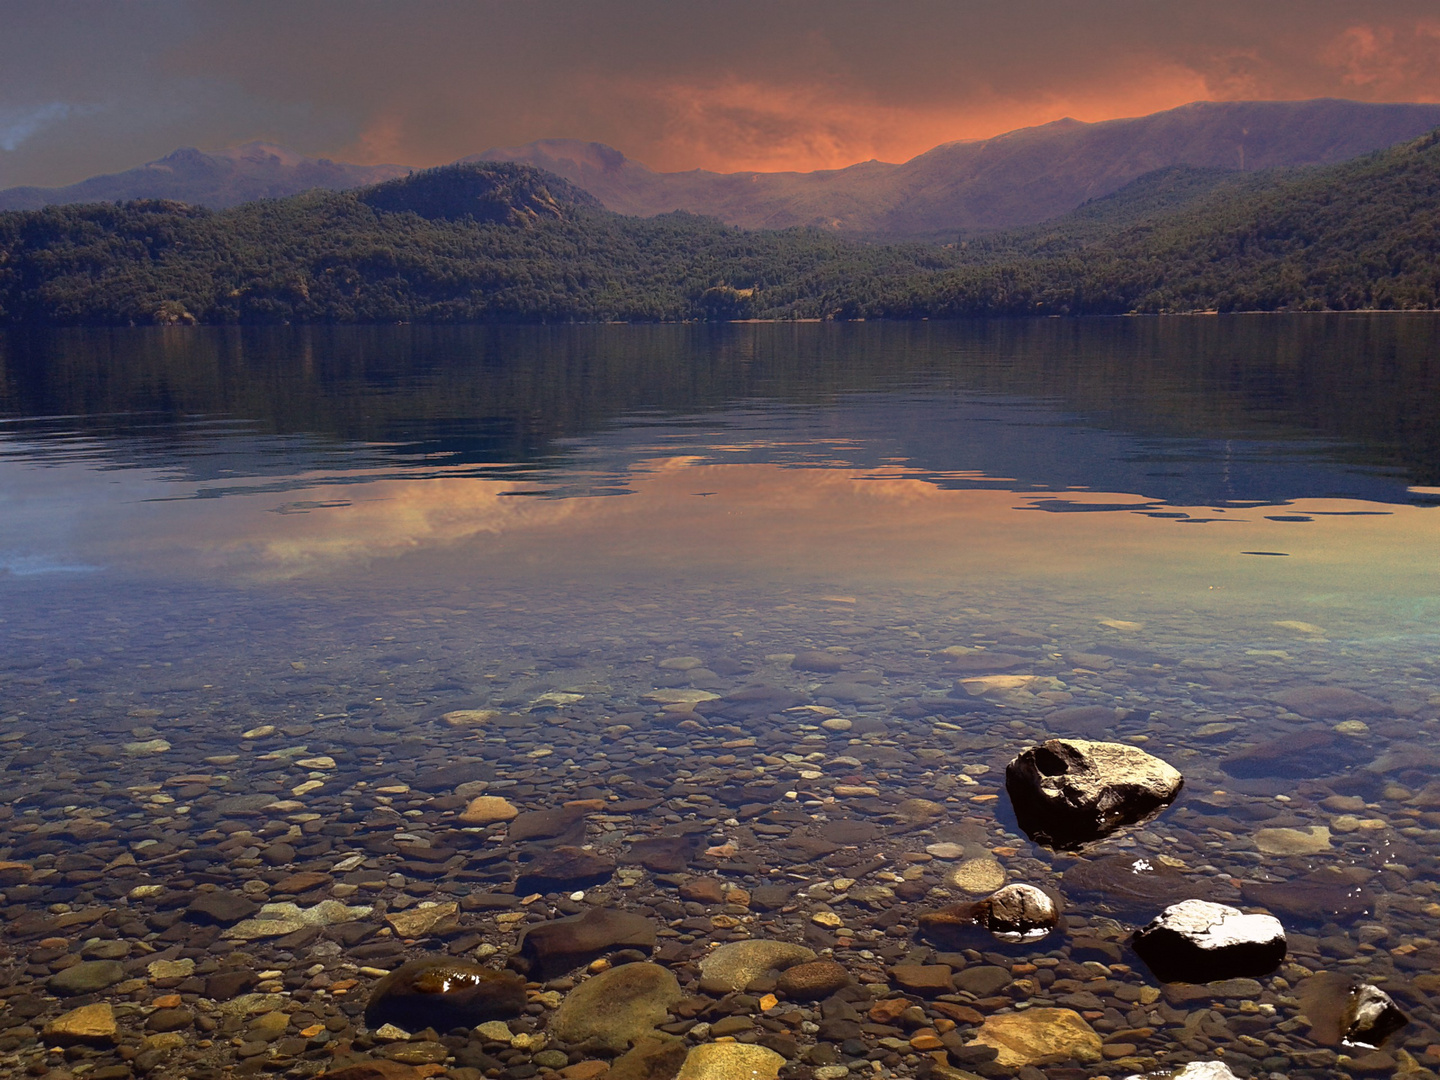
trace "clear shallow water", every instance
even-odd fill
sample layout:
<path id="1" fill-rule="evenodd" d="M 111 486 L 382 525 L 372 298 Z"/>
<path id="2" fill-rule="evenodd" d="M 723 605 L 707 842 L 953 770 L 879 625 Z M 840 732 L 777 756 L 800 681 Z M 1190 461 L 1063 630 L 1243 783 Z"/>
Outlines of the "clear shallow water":
<path id="1" fill-rule="evenodd" d="M 1302 972 L 1284 968 L 1262 1003 L 1274 1007 L 1263 1026 L 1235 1002 L 1166 1000 L 1152 1016 L 1125 987 L 1153 985 L 1123 938 L 1143 914 L 1116 891 L 1073 889 L 1073 857 L 1028 842 L 1006 815 L 1000 776 L 1009 757 L 1049 733 L 1134 740 L 1182 769 L 1182 799 L 1148 828 L 1121 833 L 1084 854 L 1161 853 L 1228 902 L 1266 882 L 1346 867 L 1366 892 L 1364 911 L 1284 912 L 1303 969 L 1360 971 L 1402 996 L 1414 1023 L 1385 1049 L 1435 1065 L 1430 964 L 1440 859 L 1440 321 L 1427 316 L 916 325 L 66 332 L 4 341 L 0 352 L 0 754 L 11 786 L 0 856 L 25 865 L 6 890 L 11 922 L 58 904 L 95 917 L 137 950 L 163 945 L 152 922 L 207 885 L 293 900 L 272 887 L 300 870 L 336 881 L 385 915 L 433 900 L 461 903 L 467 932 L 505 956 L 523 924 L 502 923 L 466 897 L 509 893 L 530 853 L 499 829 L 468 828 L 455 815 L 485 783 L 527 812 L 578 799 L 662 802 L 620 814 L 596 814 L 586 842 L 622 866 L 635 842 L 666 831 L 704 838 L 683 867 L 749 889 L 783 883 L 793 899 L 771 911 L 727 915 L 678 907 L 677 880 L 643 867 L 592 888 L 590 899 L 656 912 L 675 948 L 700 954 L 708 940 L 755 935 L 830 947 L 859 981 L 879 987 L 903 959 L 935 960 L 913 935 L 916 914 L 965 895 L 948 877 L 956 862 L 996 860 L 1010 878 L 1055 887 L 1067 896 L 1070 931 L 1013 959 L 1055 959 L 1062 991 L 1022 983 L 995 996 L 965 989 L 964 971 L 987 965 L 946 950 L 960 998 L 988 1014 L 1056 1003 L 1069 989 L 1065 964 L 1109 958 L 1098 1006 L 1082 1010 L 1102 1035 L 1150 1028 L 1107 1062 L 1068 1066 L 1122 1076 L 1146 1063 L 1226 1050 L 1240 1072 L 1332 1075 L 1336 1052 L 1308 1038 L 1292 989 Z M 347 964 L 314 944 L 183 940 L 201 967 L 241 962 L 302 974 L 312 963 Z M 837 822 L 866 827 L 821 855 L 776 849 L 770 837 L 810 836 Z M 279 979 L 291 1010 L 323 1021 L 345 997 Z M 1260 829 L 1330 830 L 1314 851 L 1279 855 L 1256 840 Z M 248 1058 L 312 1072 L 325 1047 L 270 1047 Z M 13 987 L 44 977 L 26 960 L 44 931 L 12 936 Z M 880 1070 L 913 1076 L 923 1063 L 912 1049 L 869 1044 Z M 231 1063 L 234 1045 L 173 1051 L 189 1070 Z M 439 874 L 406 845 L 473 852 Z M 171 987 L 145 982 L 115 1000 L 137 1010 Z M 580 907 L 560 894 L 526 908 L 536 918 Z M 460 709 L 498 714 L 476 729 L 441 718 Z M 25 1036 L 0 1033 L 0 1051 L 28 1061 Z M 906 874 L 932 887 L 923 899 L 893 895 Z M 849 934 L 819 928 L 811 916 L 833 909 Z M 236 812 L 233 797 L 265 794 L 266 806 Z M 939 806 L 931 818 L 900 808 L 916 798 Z M 925 849 L 958 842 L 962 854 L 935 859 Z"/>

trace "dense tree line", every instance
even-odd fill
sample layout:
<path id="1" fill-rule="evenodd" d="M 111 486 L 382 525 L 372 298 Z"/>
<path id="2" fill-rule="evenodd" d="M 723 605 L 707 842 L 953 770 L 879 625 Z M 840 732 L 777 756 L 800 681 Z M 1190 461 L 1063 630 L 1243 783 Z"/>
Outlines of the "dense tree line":
<path id="1" fill-rule="evenodd" d="M 560 178 L 514 164 L 451 166 L 358 192 L 318 192 L 213 212 L 161 201 L 79 205 L 0 215 L 0 322 L 55 324 L 335 322 L 529 322 L 767 318 L 897 318 L 1192 311 L 1401 309 L 1440 307 L 1440 133 L 1342 165 L 1276 174 L 1242 175 L 1183 169 L 1163 170 L 1046 225 L 942 246 L 861 244 L 818 230 L 746 231 L 680 212 L 643 220 L 612 214 Z"/>

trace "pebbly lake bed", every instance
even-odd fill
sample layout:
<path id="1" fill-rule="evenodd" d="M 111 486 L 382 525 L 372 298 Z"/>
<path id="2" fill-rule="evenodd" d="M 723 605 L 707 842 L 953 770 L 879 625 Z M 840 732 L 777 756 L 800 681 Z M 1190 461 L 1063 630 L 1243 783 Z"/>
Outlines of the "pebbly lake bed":
<path id="1" fill-rule="evenodd" d="M 1440 318 L 1373 315 L 919 324 L 53 331 L 0 338 L 0 1072 L 113 1080 L 132 1076 L 597 1077 L 1123 1077 L 1221 1061 L 1236 1077 L 1425 1076 L 1440 1064 Z M 1185 786 L 1158 814 L 1066 851 L 1035 842 L 1019 827 L 1005 781 L 1010 760 L 1052 737 L 1125 743 L 1179 769 Z M 1287 946 L 1273 970 L 1210 981 L 1160 981 L 1133 948 L 1135 929 L 1189 898 L 1277 917 Z M 1037 885 L 1063 908 L 1054 931 L 1020 941 L 920 920 L 1010 883 Z M 452 996 L 487 984 L 474 967 L 516 973 L 471 1011 L 368 1005 L 386 974 L 428 956 Z M 1325 1017 L 1357 981 L 1387 992 L 1407 1021 L 1376 1046 L 1345 1045 Z"/>

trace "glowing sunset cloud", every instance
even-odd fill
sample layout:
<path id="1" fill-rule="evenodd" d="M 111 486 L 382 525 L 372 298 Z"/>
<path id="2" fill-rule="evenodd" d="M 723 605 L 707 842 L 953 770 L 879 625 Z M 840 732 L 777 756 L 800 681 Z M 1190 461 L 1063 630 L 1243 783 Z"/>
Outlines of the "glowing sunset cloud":
<path id="1" fill-rule="evenodd" d="M 346 0 L 198 2 L 135 5 L 81 0 L 64 5 L 10 4 L 0 50 L 0 185 L 68 182 L 161 156 L 182 145 L 217 148 L 258 138 L 336 160 L 430 165 L 546 137 L 603 141 L 657 170 L 829 169 L 872 158 L 900 161 L 946 141 L 983 137 L 1068 116 L 1087 121 L 1139 115 L 1198 100 L 1353 98 L 1372 101 L 1440 101 L 1440 21 L 1433 0 L 1400 0 L 1364 7 L 1342 0 L 1207 0 L 1181 6 L 1144 0 L 1014 0 L 900 0 L 882 5 L 742 0 L 700 6 L 640 0 L 544 0 L 354 4 Z"/>

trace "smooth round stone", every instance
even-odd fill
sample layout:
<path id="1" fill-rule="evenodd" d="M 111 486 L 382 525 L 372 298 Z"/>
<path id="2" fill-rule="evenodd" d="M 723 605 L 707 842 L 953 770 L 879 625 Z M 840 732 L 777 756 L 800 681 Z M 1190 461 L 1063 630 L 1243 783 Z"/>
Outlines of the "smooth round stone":
<path id="1" fill-rule="evenodd" d="M 652 1035 L 659 1024 L 665 1023 L 669 1010 L 684 997 L 675 975 L 666 968 L 651 963 L 632 963 L 610 969 L 582 983 L 568 993 L 551 1019 L 548 1030 L 560 1041 L 571 1044 L 592 1043 L 616 1052 L 623 1051 L 640 1039 Z"/>
<path id="2" fill-rule="evenodd" d="M 1305 828 L 1271 828 L 1258 830 L 1254 837 L 1257 848 L 1265 854 L 1278 855 L 1301 855 L 1318 854 L 1332 849 L 1330 829 L 1323 826 L 1312 826 Z"/>
<path id="3" fill-rule="evenodd" d="M 503 797 L 485 795 L 481 795 L 472 799 L 458 817 L 459 822 L 471 825 L 482 825 L 510 821 L 519 816 L 519 809 Z"/>
<path id="4" fill-rule="evenodd" d="M 925 852 L 935 858 L 947 860 L 953 860 L 963 858 L 966 850 L 963 845 L 949 842 L 941 842 L 926 845 Z"/>
<path id="5" fill-rule="evenodd" d="M 46 1023 L 42 1034 L 46 1043 L 59 1046 L 76 1044 L 99 1045 L 109 1045 L 118 1041 L 118 1029 L 111 1003 L 101 1002 L 83 1006 L 67 1012 Z"/>
<path id="6" fill-rule="evenodd" d="M 795 965 L 782 972 L 777 982 L 777 989 L 791 999 L 797 1001 L 811 1001 L 826 997 L 849 984 L 850 978 L 848 971 L 838 962 L 831 960 L 817 960 Z"/>
<path id="7" fill-rule="evenodd" d="M 1002 865 L 994 859 L 988 856 L 964 861 L 947 872 L 945 876 L 946 883 L 952 887 L 974 895 L 988 895 L 1003 887 L 1006 881 L 1006 873 Z"/>
<path id="8" fill-rule="evenodd" d="M 787 1059 L 778 1053 L 763 1046 L 740 1043 L 710 1043 L 697 1046 L 690 1051 L 674 1080 L 776 1080 Z"/>
<path id="9" fill-rule="evenodd" d="M 1023 1012 L 999 1014 L 988 1017 L 973 1036 L 972 1043 L 993 1047 L 998 1053 L 996 1060 L 1000 1065 L 1016 1069 L 1029 1065 L 1057 1065 L 1070 1063 L 1093 1064 L 1102 1060 L 1101 1038 L 1076 1011 L 1062 1008 L 1033 1008 Z"/>
<path id="10" fill-rule="evenodd" d="M 742 990 L 754 980 L 772 969 L 783 970 L 799 963 L 816 960 L 816 953 L 807 947 L 786 942 L 758 939 L 723 944 L 700 962 L 701 976 L 707 983 L 717 986 L 723 985 L 731 992 Z"/>
<path id="11" fill-rule="evenodd" d="M 46 984 L 49 991 L 59 996 L 73 996 L 101 991 L 124 980 L 126 976 L 124 967 L 120 962 L 112 960 L 83 961 L 52 976 Z"/>
<path id="12" fill-rule="evenodd" d="M 449 711 L 443 714 L 442 721 L 450 727 L 459 728 L 476 727 L 485 725 L 499 715 L 499 711 L 484 709 L 465 709 Z"/>
<path id="13" fill-rule="evenodd" d="M 471 1027 L 484 1021 L 518 1016 L 526 1006 L 525 980 L 516 974 L 494 970 L 470 961 L 446 956 L 432 956 L 410 960 L 381 979 L 374 988 L 365 1010 L 365 1023 L 373 1029 L 392 1023 L 408 1031 L 419 1031 L 429 1026 L 443 1032 L 458 1026 Z"/>
<path id="14" fill-rule="evenodd" d="M 820 727 L 826 730 L 834 732 L 847 732 L 851 730 L 853 726 L 853 722 L 847 718 L 841 717 L 831 717 L 821 722 Z"/>

